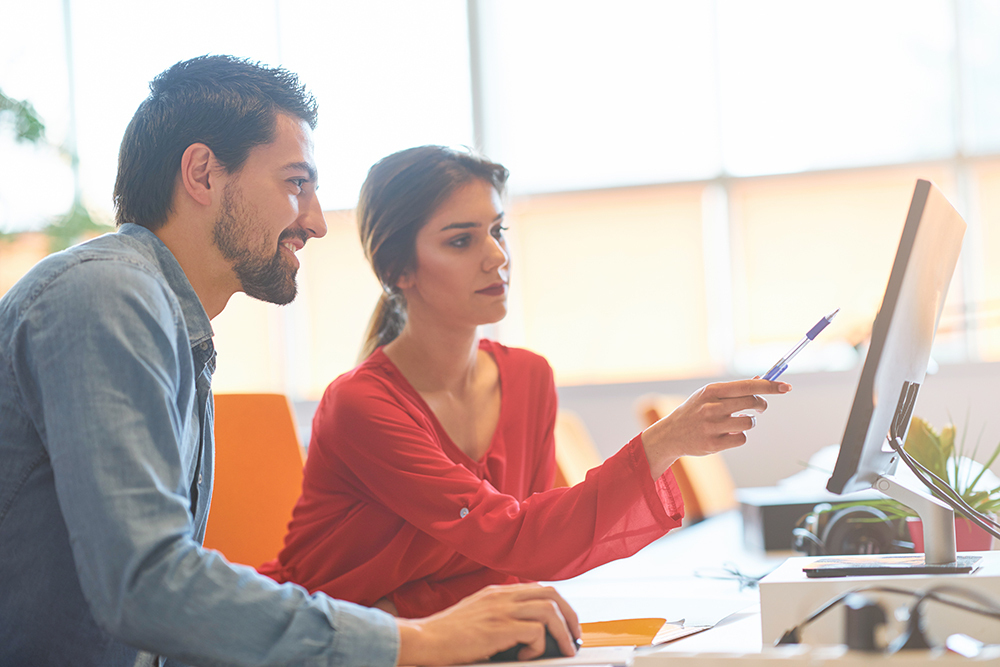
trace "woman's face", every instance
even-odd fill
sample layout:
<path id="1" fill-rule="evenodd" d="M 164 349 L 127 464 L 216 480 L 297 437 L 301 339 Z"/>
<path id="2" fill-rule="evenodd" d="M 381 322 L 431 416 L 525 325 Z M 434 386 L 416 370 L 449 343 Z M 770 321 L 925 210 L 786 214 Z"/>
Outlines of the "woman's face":
<path id="1" fill-rule="evenodd" d="M 485 180 L 475 179 L 459 187 L 434 213 L 417 234 L 415 245 L 415 268 L 403 274 L 397 284 L 406 297 L 408 316 L 412 322 L 426 316 L 434 317 L 436 321 L 459 326 L 473 326 L 496 322 L 506 315 L 509 278 L 509 256 L 504 235 L 502 202 L 497 190 Z"/>

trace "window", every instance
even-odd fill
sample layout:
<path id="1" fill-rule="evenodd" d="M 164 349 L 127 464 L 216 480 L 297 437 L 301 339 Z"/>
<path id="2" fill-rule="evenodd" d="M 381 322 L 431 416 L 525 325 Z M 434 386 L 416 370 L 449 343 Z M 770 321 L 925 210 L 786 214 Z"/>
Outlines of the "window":
<path id="1" fill-rule="evenodd" d="M 426 4 L 392 0 L 374 0 L 363 3 L 330 3 L 317 0 L 219 0 L 209 3 L 181 0 L 165 4 L 110 0 L 101 3 L 69 2 L 75 98 L 76 136 L 83 200 L 97 218 L 111 222 L 111 200 L 121 136 L 139 103 L 147 96 L 149 79 L 175 62 L 200 55 L 226 53 L 284 66 L 298 73 L 317 98 L 323 113 L 315 135 L 317 159 L 322 166 L 323 205 L 333 210 L 353 207 L 361 183 L 372 162 L 392 151 L 418 143 L 473 144 L 466 5 L 460 0 Z M 5 19 L 0 27 L 0 88 L 14 98 L 31 100 L 46 121 L 52 143 L 61 144 L 70 136 L 70 99 L 62 2 L 42 0 L 5 9 Z M 53 149 L 18 148 L 17 158 L 0 160 L 0 231 L 40 227 L 52 216 L 66 211 L 73 199 L 72 174 Z M 36 197 L 41 173 L 45 173 L 46 198 Z M 5 134 L 0 139 L 6 157 L 11 144 Z"/>
<path id="2" fill-rule="evenodd" d="M 560 384 L 648 379 L 696 374 L 712 366 L 708 340 L 704 265 L 701 256 L 703 186 L 661 186 L 558 195 L 536 196 L 516 200 L 511 204 L 512 314 L 499 326 L 504 340 L 536 350 L 549 358 Z"/>
<path id="3" fill-rule="evenodd" d="M 482 49 L 483 149 L 510 169 L 512 190 L 530 193 L 692 180 L 716 175 L 720 168 L 712 4 L 628 0 L 612 5 L 591 0 L 571 4 L 525 0 L 483 0 L 479 4 L 478 34 Z"/>
<path id="4" fill-rule="evenodd" d="M 859 361 L 851 346 L 865 343 L 883 296 L 917 177 L 933 180 L 953 202 L 956 183 L 945 167 L 925 166 L 748 179 L 734 184 L 730 190 L 733 270 L 741 279 L 734 281 L 734 332 L 737 370 L 749 375 L 765 370 L 824 315 L 839 307 L 841 311 L 828 330 L 796 359 L 795 371 L 849 368 Z"/>
<path id="5" fill-rule="evenodd" d="M 978 354 L 983 360 L 1000 361 L 1000 161 L 995 159 L 976 164 L 973 171 L 976 196 L 978 207 L 974 214 L 981 237 L 978 247 L 967 242 L 963 250 L 963 259 L 975 262 L 982 272 L 972 299 L 967 308 L 951 314 L 951 320 L 943 323 L 962 331 L 969 326 L 978 332 Z"/>
<path id="6" fill-rule="evenodd" d="M 10 98 L 29 101 L 46 123 L 47 144 L 38 145 L 16 142 L 4 118 L 0 116 L 0 232 L 40 228 L 52 218 L 68 210 L 73 201 L 74 183 L 69 163 L 60 153 L 59 148 L 67 139 L 69 124 L 69 104 L 65 44 L 62 32 L 62 10 L 60 0 L 38 0 L 38 2 L 5 4 L 0 25 L 0 89 Z"/>
<path id="7" fill-rule="evenodd" d="M 295 397 L 316 397 L 331 378 L 352 367 L 379 290 L 360 249 L 351 212 L 369 165 L 391 152 L 421 143 L 477 144 L 511 170 L 509 202 L 514 279 L 508 319 L 492 330 L 505 343 L 530 347 L 549 357 L 561 384 L 760 372 L 825 312 L 843 308 L 829 332 L 798 359 L 793 371 L 851 366 L 879 305 L 916 177 L 934 179 L 970 224 L 934 352 L 937 361 L 1000 359 L 1000 155 L 1000 7 L 987 0 L 845 0 L 834 5 L 782 0 L 714 0 L 710 2 L 472 0 L 343 2 L 271 0 L 155 3 L 70 1 L 73 68 L 68 68 L 61 1 L 41 0 L 8 8 L 0 28 L 0 88 L 15 98 L 31 100 L 46 120 L 53 145 L 77 139 L 83 201 L 108 221 L 119 139 L 153 75 L 177 60 L 208 52 L 246 55 L 296 71 L 317 97 L 322 112 L 314 139 L 330 233 L 304 250 L 298 301 L 282 310 L 237 296 L 214 322 L 222 361 L 215 386 L 226 389 L 281 390 Z M 0 130 L 0 230 L 39 228 L 73 201 L 75 175 L 56 148 L 14 145 Z M 0 245 L 0 290 L 30 261 L 14 259 L 13 244 Z"/>
<path id="8" fill-rule="evenodd" d="M 723 156 L 726 173 L 744 176 L 894 163 L 951 156 L 955 148 L 952 88 L 954 84 L 954 39 L 949 1 L 941 0 L 901 0 L 873 3 L 862 0 L 848 0 L 833 5 L 782 0 L 750 3 L 728 0 L 719 3 L 719 49 Z"/>

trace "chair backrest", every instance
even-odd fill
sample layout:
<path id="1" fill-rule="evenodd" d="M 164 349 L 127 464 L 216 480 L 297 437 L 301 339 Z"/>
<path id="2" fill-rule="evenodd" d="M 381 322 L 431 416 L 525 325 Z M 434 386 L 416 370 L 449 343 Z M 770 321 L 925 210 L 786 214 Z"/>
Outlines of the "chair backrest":
<path id="1" fill-rule="evenodd" d="M 216 394 L 215 399 L 215 478 L 211 508 L 206 531 L 205 546 L 220 551 L 229 561 L 256 567 L 276 557 L 281 548 L 293 508 L 301 492 L 304 458 L 289 400 L 283 394 Z"/>
<path id="2" fill-rule="evenodd" d="M 720 453 L 702 457 L 686 456 L 682 457 L 671 467 L 685 504 L 685 523 L 692 523 L 738 507 L 735 492 L 735 485 L 724 459 Z M 649 394 L 638 399 L 636 404 L 640 422 L 644 429 L 676 409 L 687 398 L 682 396 L 655 394 Z"/>
<path id="3" fill-rule="evenodd" d="M 583 480 L 589 470 L 601 464 L 603 461 L 584 424 L 577 414 L 569 410 L 557 410 L 554 439 L 557 469 L 555 483 L 556 487 L 572 486 Z"/>

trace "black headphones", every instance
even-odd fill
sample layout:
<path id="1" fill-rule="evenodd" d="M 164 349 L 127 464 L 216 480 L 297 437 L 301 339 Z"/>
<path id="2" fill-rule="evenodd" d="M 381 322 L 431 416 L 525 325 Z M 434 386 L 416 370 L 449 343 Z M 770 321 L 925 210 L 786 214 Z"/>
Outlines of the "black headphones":
<path id="1" fill-rule="evenodd" d="M 878 508 L 865 505 L 849 505 L 835 509 L 829 502 L 814 506 L 813 511 L 800 518 L 792 532 L 792 550 L 810 556 L 853 554 L 877 554 L 913 552 L 914 546 L 909 539 L 904 519 L 891 518 Z"/>

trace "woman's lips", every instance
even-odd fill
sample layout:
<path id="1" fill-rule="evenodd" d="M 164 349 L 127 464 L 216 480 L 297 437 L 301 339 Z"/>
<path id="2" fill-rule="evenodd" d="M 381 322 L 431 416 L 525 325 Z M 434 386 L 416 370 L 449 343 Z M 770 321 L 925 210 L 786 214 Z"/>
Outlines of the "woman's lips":
<path id="1" fill-rule="evenodd" d="M 506 283 L 497 283 L 486 288 L 477 291 L 477 293 L 489 296 L 498 296 L 503 295 L 506 291 L 507 287 Z"/>

